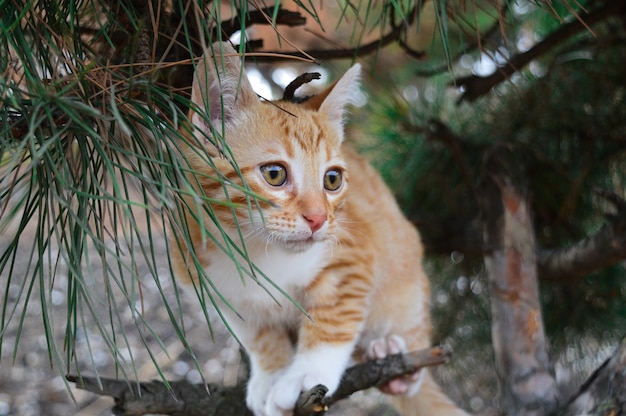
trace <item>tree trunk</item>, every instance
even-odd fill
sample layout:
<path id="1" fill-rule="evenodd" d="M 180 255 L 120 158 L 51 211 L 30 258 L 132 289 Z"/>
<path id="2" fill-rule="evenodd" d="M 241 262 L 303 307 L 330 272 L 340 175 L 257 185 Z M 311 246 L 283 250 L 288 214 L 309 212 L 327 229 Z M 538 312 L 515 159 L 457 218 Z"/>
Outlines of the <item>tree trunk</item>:
<path id="1" fill-rule="evenodd" d="M 497 370 L 503 390 L 501 407 L 510 415 L 545 415 L 557 408 L 557 394 L 556 383 L 550 366 L 539 300 L 534 235 L 530 216 L 524 166 L 519 149 L 513 146 L 503 145 L 494 147 L 486 156 L 480 187 L 481 218 L 485 249 L 484 260 L 490 286 L 492 317 L 492 335 Z"/>

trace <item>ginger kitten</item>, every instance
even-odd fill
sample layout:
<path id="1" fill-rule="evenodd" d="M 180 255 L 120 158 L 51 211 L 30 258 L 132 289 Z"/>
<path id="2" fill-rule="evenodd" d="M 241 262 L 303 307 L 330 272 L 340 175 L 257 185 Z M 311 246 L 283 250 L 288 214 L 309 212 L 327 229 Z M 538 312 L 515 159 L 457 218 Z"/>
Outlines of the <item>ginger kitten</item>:
<path id="1" fill-rule="evenodd" d="M 195 253 L 214 289 L 221 293 L 220 308 L 233 331 L 250 356 L 251 376 L 247 388 L 247 404 L 256 416 L 289 416 L 300 393 L 322 383 L 333 393 L 344 371 L 351 363 L 407 350 L 430 347 L 429 282 L 422 268 L 422 248 L 417 231 L 403 216 L 393 197 L 376 171 L 344 142 L 343 120 L 346 106 L 353 102 L 359 87 L 360 65 L 353 66 L 331 88 L 301 104 L 283 101 L 261 102 L 253 91 L 242 68 L 240 56 L 226 43 L 216 43 L 208 50 L 197 66 L 192 88 L 194 139 L 202 152 L 190 145 L 183 151 L 192 168 L 201 174 L 196 183 L 207 199 L 202 203 L 189 197 L 187 219 L 191 251 L 181 236 L 172 239 L 174 267 L 178 278 L 189 284 L 198 279 L 192 257 Z M 402 415 L 465 415 L 450 401 L 424 369 L 413 376 L 392 381 L 381 390 L 393 395 Z M 278 286 L 306 310 L 307 317 L 273 285 Z M 225 187 L 214 179 L 219 175 L 234 185 Z M 244 191 L 245 187 L 260 197 L 252 201 Z M 208 240 L 199 223 L 216 238 Z M 218 231 L 212 218 L 220 222 L 225 232 Z M 220 200 L 238 204 L 234 210 Z M 240 267 L 233 262 L 232 256 L 241 259 Z M 231 247 L 232 243 L 241 247 L 241 253 Z M 240 255 L 245 249 L 249 263 Z"/>

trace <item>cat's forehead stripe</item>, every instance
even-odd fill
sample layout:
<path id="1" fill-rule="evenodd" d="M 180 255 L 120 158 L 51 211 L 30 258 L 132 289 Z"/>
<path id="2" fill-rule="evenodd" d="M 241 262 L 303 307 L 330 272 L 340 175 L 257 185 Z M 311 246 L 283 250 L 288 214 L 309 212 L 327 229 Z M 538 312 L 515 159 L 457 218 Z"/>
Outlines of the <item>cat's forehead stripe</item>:
<path id="1" fill-rule="evenodd" d="M 293 136 L 297 141 L 302 150 L 307 154 L 321 150 L 320 149 L 321 141 L 323 134 L 320 128 L 313 124 L 304 126 L 307 128 L 302 129 L 296 134 Z"/>
<path id="2" fill-rule="evenodd" d="M 325 144 L 326 154 L 326 158 L 327 160 L 331 160 L 333 157 L 334 156 L 332 150 L 330 146 L 326 145 Z"/>
<path id="3" fill-rule="evenodd" d="M 295 155 L 295 150 L 291 141 L 292 140 L 285 140 L 287 141 L 283 141 L 284 150 L 286 154 L 289 158 L 293 158 Z M 287 122 L 286 121 L 283 125 L 284 132 L 283 133 L 283 137 L 291 137 L 293 133 L 291 123 Z"/>

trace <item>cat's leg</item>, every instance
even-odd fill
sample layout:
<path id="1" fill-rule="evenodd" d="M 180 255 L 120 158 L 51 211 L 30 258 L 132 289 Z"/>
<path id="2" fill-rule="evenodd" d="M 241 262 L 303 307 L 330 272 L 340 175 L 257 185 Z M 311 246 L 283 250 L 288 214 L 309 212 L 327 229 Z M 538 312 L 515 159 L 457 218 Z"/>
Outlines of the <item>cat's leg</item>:
<path id="1" fill-rule="evenodd" d="M 382 387 L 382 391 L 391 395 L 390 401 L 402 416 L 468 416 L 468 414 L 454 404 L 432 377 L 427 368 L 423 368 L 406 377 L 400 377 L 392 380 Z M 372 354 L 372 358 L 383 358 L 386 354 L 392 354 L 421 348 L 421 345 L 412 345 L 410 338 L 406 342 L 403 337 L 396 335 L 387 335 L 389 336 L 371 341 L 368 353 Z"/>
<path id="2" fill-rule="evenodd" d="M 367 359 L 380 359 L 390 355 L 407 352 L 407 345 L 405 339 L 398 335 L 392 334 L 387 336 L 372 340 L 367 349 Z M 382 392 L 393 395 L 406 395 L 410 396 L 416 394 L 422 385 L 426 373 L 421 369 L 411 374 L 403 377 L 399 377 L 392 380 L 379 387 Z"/>
<path id="3" fill-rule="evenodd" d="M 286 330 L 275 327 L 263 327 L 257 329 L 241 340 L 249 356 L 251 374 L 247 385 L 246 396 L 246 403 L 249 409 L 257 416 L 269 416 L 265 411 L 266 402 L 270 390 L 285 369 L 291 362 L 294 352 L 293 346 Z"/>
<path id="4" fill-rule="evenodd" d="M 287 416 L 292 414 L 295 403 L 301 392 L 309 390 L 319 384 L 326 386 L 331 394 L 337 389 L 341 376 L 352 351 L 352 345 L 326 345 L 297 355 L 293 363 L 279 378 L 269 393 L 265 409 L 268 416 Z"/>
<path id="5" fill-rule="evenodd" d="M 360 275 L 352 274 L 347 276 L 341 275 L 332 275 L 327 278 L 332 282 L 343 282 L 338 284 L 317 281 L 311 284 L 321 290 L 316 294 L 309 292 L 309 298 L 316 297 L 307 308 L 310 318 L 303 318 L 299 333 L 297 351 L 292 363 L 280 377 L 270 392 L 266 406 L 266 413 L 271 416 L 291 415 L 296 401 L 300 393 L 321 383 L 329 389 L 328 394 L 332 394 L 338 387 L 342 375 L 350 360 L 357 339 L 363 327 L 368 305 L 371 286 L 366 281 L 368 274 Z"/>

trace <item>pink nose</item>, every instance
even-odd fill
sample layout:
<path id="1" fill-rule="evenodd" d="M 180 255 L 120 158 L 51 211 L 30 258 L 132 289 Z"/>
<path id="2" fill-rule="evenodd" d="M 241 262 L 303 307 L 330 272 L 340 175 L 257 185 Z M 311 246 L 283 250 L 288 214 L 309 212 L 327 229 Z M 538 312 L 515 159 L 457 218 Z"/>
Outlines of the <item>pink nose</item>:
<path id="1" fill-rule="evenodd" d="M 302 216 L 304 217 L 304 218 L 307 222 L 312 232 L 314 233 L 321 228 L 326 221 L 327 219 L 327 215 L 325 214 L 306 214 Z"/>

